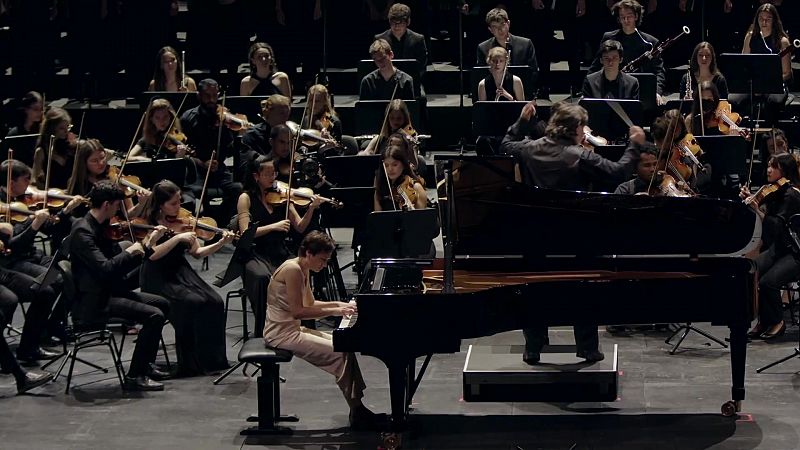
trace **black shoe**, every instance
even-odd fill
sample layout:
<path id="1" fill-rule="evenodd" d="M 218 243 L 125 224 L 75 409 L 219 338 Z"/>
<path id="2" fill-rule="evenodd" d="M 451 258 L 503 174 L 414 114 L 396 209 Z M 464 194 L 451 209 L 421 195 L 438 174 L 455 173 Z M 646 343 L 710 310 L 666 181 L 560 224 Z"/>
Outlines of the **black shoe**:
<path id="1" fill-rule="evenodd" d="M 163 391 L 165 386 L 161 383 L 153 380 L 147 376 L 141 376 L 133 377 L 125 376 L 125 388 L 129 390 L 146 391 Z"/>
<path id="2" fill-rule="evenodd" d="M 586 352 L 582 351 L 578 351 L 576 354 L 577 357 L 582 358 L 586 360 L 586 362 L 596 362 L 604 360 L 604 354 L 598 350 L 593 350 Z"/>
<path id="3" fill-rule="evenodd" d="M 526 364 L 531 365 L 535 365 L 539 363 L 540 361 L 540 353 L 538 352 L 525 352 L 523 355 L 523 360 Z"/>
<path id="4" fill-rule="evenodd" d="M 31 352 L 25 351 L 21 351 L 17 350 L 17 358 L 23 366 L 34 366 L 38 365 L 38 361 L 43 360 L 49 360 L 57 357 L 61 355 L 60 353 L 54 352 L 49 351 L 41 348 L 37 348 Z"/>
<path id="5" fill-rule="evenodd" d="M 364 406 L 363 405 L 355 409 L 351 409 L 349 417 L 350 429 L 354 431 L 373 431 L 378 429 L 385 422 L 386 416 L 383 414 L 376 414 Z"/>
<path id="6" fill-rule="evenodd" d="M 155 364 L 150 364 L 150 369 L 148 375 L 152 380 L 159 381 L 167 380 L 172 378 L 172 374 L 168 372 L 160 370 Z"/>
<path id="7" fill-rule="evenodd" d="M 773 333 L 769 333 L 766 331 L 764 332 L 760 335 L 761 339 L 766 340 L 770 340 L 783 335 L 784 333 L 785 335 L 786 327 L 785 321 L 777 331 Z"/>
<path id="8" fill-rule="evenodd" d="M 18 394 L 22 394 L 30 390 L 43 385 L 52 380 L 54 374 L 47 372 L 36 372 L 30 371 L 25 373 L 23 378 L 17 379 L 17 390 Z"/>

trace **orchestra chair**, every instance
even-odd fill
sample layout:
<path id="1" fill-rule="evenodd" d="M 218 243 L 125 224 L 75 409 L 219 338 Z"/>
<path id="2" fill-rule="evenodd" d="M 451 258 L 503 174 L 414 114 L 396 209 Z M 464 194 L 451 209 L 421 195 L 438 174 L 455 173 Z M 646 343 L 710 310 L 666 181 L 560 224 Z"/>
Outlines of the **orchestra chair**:
<path id="1" fill-rule="evenodd" d="M 248 309 L 248 300 L 245 288 L 239 288 L 227 292 L 225 299 L 225 308 L 224 312 L 227 324 L 227 317 L 229 309 L 229 304 L 231 299 L 239 298 L 241 303 L 242 323 L 241 327 L 242 329 L 242 337 L 233 345 L 235 345 L 242 341 L 246 341 L 248 338 L 248 319 L 247 315 Z"/>
<path id="2" fill-rule="evenodd" d="M 279 426 L 278 422 L 299 422 L 298 416 L 290 415 L 282 415 L 280 411 L 280 388 L 281 378 L 279 372 L 281 363 L 286 363 L 292 361 L 293 353 L 287 350 L 275 348 L 266 345 L 262 339 L 252 339 L 245 342 L 240 350 L 238 357 L 240 364 L 251 364 L 260 368 L 261 372 L 257 379 L 258 412 L 256 416 L 250 416 L 246 421 L 251 422 L 258 422 L 257 426 L 250 427 L 241 431 L 241 435 L 290 434 L 294 431 L 290 428 Z"/>

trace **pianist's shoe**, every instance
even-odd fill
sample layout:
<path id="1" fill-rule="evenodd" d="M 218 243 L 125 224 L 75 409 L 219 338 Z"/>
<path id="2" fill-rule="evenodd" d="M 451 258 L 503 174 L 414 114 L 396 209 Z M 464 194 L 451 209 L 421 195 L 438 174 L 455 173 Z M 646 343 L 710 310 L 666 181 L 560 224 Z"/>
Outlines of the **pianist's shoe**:
<path id="1" fill-rule="evenodd" d="M 604 360 L 604 354 L 598 350 L 591 350 L 589 351 L 578 351 L 576 354 L 577 357 L 582 358 L 586 360 L 586 362 L 596 362 Z"/>
<path id="2" fill-rule="evenodd" d="M 385 424 L 386 416 L 382 414 L 377 414 L 368 409 L 367 407 L 362 404 L 354 408 L 352 408 L 349 415 L 350 429 L 354 431 L 373 431 L 379 429 L 384 422 Z"/>

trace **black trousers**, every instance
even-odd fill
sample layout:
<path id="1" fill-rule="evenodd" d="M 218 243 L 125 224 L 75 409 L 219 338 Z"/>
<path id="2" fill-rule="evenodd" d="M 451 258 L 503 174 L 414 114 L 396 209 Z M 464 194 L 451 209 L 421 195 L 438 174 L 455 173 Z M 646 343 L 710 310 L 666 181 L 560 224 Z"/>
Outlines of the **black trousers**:
<path id="1" fill-rule="evenodd" d="M 120 318 L 142 324 L 133 354 L 127 376 L 134 377 L 149 373 L 149 364 L 154 362 L 157 354 L 163 326 L 169 310 L 169 303 L 165 298 L 152 294 L 137 292 L 128 292 L 115 295 L 109 298 L 108 305 L 109 317 Z"/>
<path id="2" fill-rule="evenodd" d="M 791 252 L 782 248 L 781 244 L 777 243 L 770 246 L 757 257 L 755 261 L 759 274 L 759 321 L 764 328 L 780 323 L 783 318 L 782 302 L 780 291 L 783 286 L 791 282 L 800 280 L 800 265 Z"/>
<path id="3" fill-rule="evenodd" d="M 4 333 L 5 327 L 10 320 L 14 310 L 18 302 L 17 296 L 9 289 L 5 285 L 0 285 L 0 334 Z M 5 371 L 12 372 L 16 377 L 20 377 L 24 373 L 11 351 L 8 344 L 5 339 L 0 337 L 0 367 Z"/>
<path id="4" fill-rule="evenodd" d="M 44 289 L 39 289 L 33 277 L 27 274 L 11 270 L 0 268 L 0 290 L 6 298 L 10 294 L 14 297 L 14 301 L 4 312 L 7 320 L 11 320 L 17 302 L 30 302 L 30 306 L 27 312 L 23 332 L 18 349 L 19 353 L 31 352 L 37 349 L 50 313 L 56 298 L 56 294 L 51 287 Z"/>
<path id="5" fill-rule="evenodd" d="M 580 324 L 573 327 L 576 344 L 576 348 L 579 353 L 599 350 L 599 339 L 597 329 L 597 325 L 592 325 Z M 522 330 L 525 338 L 525 353 L 539 353 L 544 345 L 549 341 L 548 334 L 548 329 L 545 325 L 530 327 Z"/>

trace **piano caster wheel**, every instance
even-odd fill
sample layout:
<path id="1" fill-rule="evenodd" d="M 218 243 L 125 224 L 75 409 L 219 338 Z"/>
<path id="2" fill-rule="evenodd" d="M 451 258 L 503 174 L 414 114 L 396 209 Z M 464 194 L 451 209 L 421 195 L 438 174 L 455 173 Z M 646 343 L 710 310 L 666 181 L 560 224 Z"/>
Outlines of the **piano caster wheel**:
<path id="1" fill-rule="evenodd" d="M 402 437 L 400 433 L 382 433 L 381 436 L 385 450 L 394 450 L 400 448 L 402 441 Z"/>
<path id="2" fill-rule="evenodd" d="M 735 401 L 728 401 L 723 404 L 721 408 L 721 412 L 724 417 L 734 417 L 737 413 L 741 411 L 741 403 L 740 399 Z"/>

